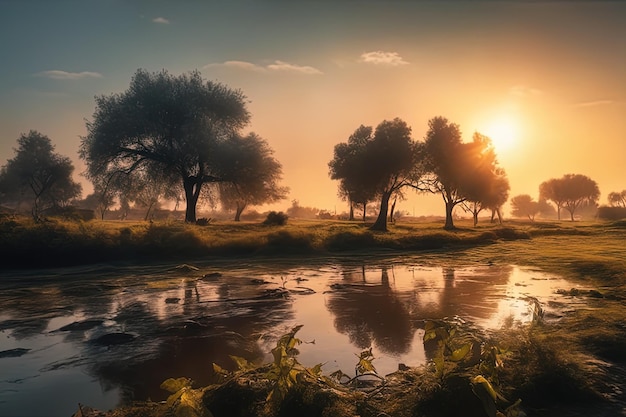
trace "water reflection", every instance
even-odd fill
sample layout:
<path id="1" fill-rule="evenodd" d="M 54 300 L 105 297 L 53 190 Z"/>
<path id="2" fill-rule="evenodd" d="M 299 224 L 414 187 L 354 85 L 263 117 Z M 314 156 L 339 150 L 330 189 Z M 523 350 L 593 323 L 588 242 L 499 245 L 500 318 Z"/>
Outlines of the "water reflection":
<path id="1" fill-rule="evenodd" d="M 539 273 L 505 265 L 485 265 L 470 267 L 423 267 L 417 259 L 395 258 L 370 264 L 338 263 L 305 266 L 283 265 L 209 265 L 199 270 L 183 270 L 169 266 L 115 268 L 73 269 L 44 274 L 0 277 L 0 350 L 29 349 L 20 357 L 0 357 L 0 407 L 6 414 L 51 415 L 72 415 L 78 401 L 104 410 L 130 400 L 163 399 L 168 394 L 159 388 L 161 381 L 171 377 L 188 376 L 201 385 L 210 382 L 212 363 L 232 369 L 234 365 L 228 355 L 241 356 L 253 361 L 267 360 L 269 351 L 278 336 L 296 324 L 304 324 L 299 336 L 308 343 L 300 346 L 300 361 L 306 365 L 325 362 L 324 371 L 328 373 L 338 369 L 348 372 L 354 367 L 356 353 L 372 345 L 376 357 L 375 364 L 381 374 L 393 372 L 401 362 L 415 367 L 428 359 L 422 341 L 425 320 L 458 316 L 479 326 L 493 328 L 529 319 L 528 294 L 547 302 L 557 288 L 572 288 L 573 284 Z"/>
<path id="2" fill-rule="evenodd" d="M 383 352 L 394 354 L 409 352 L 416 327 L 411 323 L 416 316 L 412 316 L 415 295 L 413 291 L 396 291 L 391 287 L 389 277 L 389 268 L 385 266 L 379 271 L 369 271 L 368 274 L 380 276 L 377 280 L 373 280 L 366 276 L 366 270 L 364 266 L 359 270 L 347 270 L 342 273 L 343 279 L 341 284 L 335 283 L 328 298 L 327 307 L 334 316 L 334 326 L 338 332 L 347 334 L 352 344 L 362 350 L 374 345 Z"/>

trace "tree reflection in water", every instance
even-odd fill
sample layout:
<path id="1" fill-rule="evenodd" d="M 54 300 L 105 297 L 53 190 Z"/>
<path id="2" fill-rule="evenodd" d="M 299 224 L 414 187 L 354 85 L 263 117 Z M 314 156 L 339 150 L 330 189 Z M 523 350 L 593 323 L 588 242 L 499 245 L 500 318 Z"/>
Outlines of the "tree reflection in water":
<path id="1" fill-rule="evenodd" d="M 416 331 L 424 328 L 424 321 L 456 316 L 478 324 L 486 322 L 497 313 L 500 299 L 505 296 L 506 289 L 513 267 L 507 266 L 486 266 L 457 270 L 453 267 L 433 268 L 414 268 L 386 266 L 373 269 L 347 267 L 342 273 L 342 281 L 334 285 L 327 299 L 327 307 L 334 317 L 334 325 L 337 331 L 347 335 L 354 346 L 362 350 L 372 346 L 384 353 L 395 355 L 406 353 L 410 350 Z M 371 276 L 381 277 L 372 281 Z"/>
<path id="2" fill-rule="evenodd" d="M 380 272 L 380 283 L 367 283 L 365 266 L 360 271 L 352 270 L 343 272 L 343 285 L 334 286 L 338 289 L 332 292 L 327 301 L 327 307 L 334 316 L 334 325 L 338 332 L 347 334 L 351 342 L 361 350 L 374 345 L 383 352 L 393 354 L 405 353 L 410 349 L 415 329 L 412 323 L 411 306 L 414 295 L 412 291 L 404 292 L 394 291 L 390 285 L 388 268 L 383 267 Z"/>

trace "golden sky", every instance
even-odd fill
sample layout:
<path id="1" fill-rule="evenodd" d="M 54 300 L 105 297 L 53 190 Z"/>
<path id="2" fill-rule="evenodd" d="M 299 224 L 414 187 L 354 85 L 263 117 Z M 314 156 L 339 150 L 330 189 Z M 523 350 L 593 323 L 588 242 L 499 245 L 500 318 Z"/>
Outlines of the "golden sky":
<path id="1" fill-rule="evenodd" d="M 0 2 L 0 52 L 4 58 L 0 71 L 0 163 L 11 157 L 19 134 L 35 129 L 51 138 L 58 152 L 73 158 L 79 174 L 84 168 L 77 156 L 78 145 L 94 109 L 94 96 L 124 91 L 137 68 L 157 71 L 164 68 L 175 74 L 199 69 L 204 77 L 242 90 L 248 98 L 253 120 L 248 128 L 268 140 L 284 170 L 284 184 L 291 188 L 289 199 L 274 207 L 286 209 L 295 198 L 303 205 L 341 212 L 348 206 L 337 198 L 337 183 L 328 178 L 328 166 L 335 144 L 342 142 L 361 124 L 374 126 L 386 119 L 401 117 L 412 127 L 415 140 L 423 140 L 429 118 L 441 115 L 458 124 L 468 141 L 475 130 L 493 137 L 501 165 L 509 176 L 512 196 L 525 193 L 537 198 L 539 183 L 569 173 L 585 174 L 599 183 L 603 205 L 609 192 L 626 190 L 626 4 L 621 2 L 422 2 L 393 1 L 299 2 L 276 1 L 188 2 L 183 6 L 161 1 L 134 1 L 86 2 L 61 0 L 57 2 Z M 441 198 L 409 194 L 410 198 L 398 207 L 413 214 L 444 214 Z"/>

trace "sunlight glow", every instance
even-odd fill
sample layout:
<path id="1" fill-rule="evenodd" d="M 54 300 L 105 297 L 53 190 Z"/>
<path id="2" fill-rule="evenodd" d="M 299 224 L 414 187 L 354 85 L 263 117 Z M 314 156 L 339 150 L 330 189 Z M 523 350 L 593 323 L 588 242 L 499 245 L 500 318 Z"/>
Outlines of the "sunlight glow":
<path id="1" fill-rule="evenodd" d="M 484 132 L 491 140 L 497 152 L 505 152 L 514 148 L 519 140 L 519 128 L 517 124 L 513 119 L 506 117 L 501 117 L 492 121 L 487 127 Z"/>

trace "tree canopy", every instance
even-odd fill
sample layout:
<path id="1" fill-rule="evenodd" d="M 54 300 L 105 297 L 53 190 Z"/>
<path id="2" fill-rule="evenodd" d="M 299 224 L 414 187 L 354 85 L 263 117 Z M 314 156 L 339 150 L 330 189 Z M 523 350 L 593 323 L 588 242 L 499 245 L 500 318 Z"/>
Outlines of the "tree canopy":
<path id="1" fill-rule="evenodd" d="M 335 146 L 334 158 L 329 164 L 331 178 L 341 180 L 340 193 L 344 191 L 352 202 L 361 199 L 365 200 L 378 196 L 381 200 L 379 213 L 376 222 L 371 226 L 372 230 L 387 231 L 388 206 L 391 196 L 407 186 L 418 187 L 418 181 L 422 174 L 421 166 L 419 162 L 421 145 L 411 138 L 411 129 L 402 119 L 396 118 L 390 121 L 385 120 L 378 125 L 374 132 L 371 127 L 361 126 L 355 130 L 346 143 L 341 143 Z"/>
<path id="2" fill-rule="evenodd" d="M 622 190 L 621 192 L 613 192 L 609 193 L 608 197 L 608 201 L 610 206 L 626 208 L 626 190 Z"/>
<path id="3" fill-rule="evenodd" d="M 510 188 L 509 182 L 504 169 L 498 167 L 495 151 L 492 145 L 491 141 L 488 137 L 476 132 L 473 136 L 473 141 L 465 145 L 468 149 L 467 155 L 468 160 L 464 162 L 468 165 L 466 173 L 468 176 L 464 189 L 464 194 L 466 198 L 462 203 L 465 210 L 471 212 L 473 216 L 474 227 L 478 222 L 478 215 L 482 210 L 489 209 L 498 212 L 501 206 L 507 201 Z"/>
<path id="4" fill-rule="evenodd" d="M 245 96 L 238 90 L 233 90 L 222 84 L 203 80 L 199 72 L 195 71 L 175 77 L 164 70 L 153 74 L 141 69 L 134 74 L 128 89 L 122 93 L 96 97 L 96 107 L 92 121 L 87 122 L 87 135 L 81 139 L 80 154 L 87 164 L 87 176 L 92 179 L 120 172 L 130 173 L 140 170 L 149 175 L 158 172 L 167 178 L 178 178 L 184 189 L 187 206 L 185 220 L 193 223 L 196 219 L 196 207 L 203 184 L 221 180 L 215 174 L 215 150 L 220 142 L 231 136 L 248 123 L 249 115 L 245 105 Z"/>
<path id="5" fill-rule="evenodd" d="M 533 200 L 533 198 L 527 194 L 515 195 L 511 200 L 511 205 L 512 209 L 511 214 L 516 217 L 527 217 L 529 220 L 534 221 L 535 217 L 540 211 L 539 203 Z"/>
<path id="6" fill-rule="evenodd" d="M 9 159 L 0 172 L 0 194 L 5 202 L 13 202 L 18 206 L 22 203 L 30 204 L 32 217 L 38 221 L 44 211 L 50 208 L 67 205 L 71 200 L 81 195 L 81 185 L 73 181 L 72 176 L 74 166 L 69 158 L 55 153 L 51 140 L 46 136 L 32 129 L 28 134 L 23 134 L 17 139 L 18 146 L 15 150 L 15 158 Z"/>
<path id="7" fill-rule="evenodd" d="M 350 208 L 350 220 L 354 220 L 353 209 L 355 204 L 363 206 L 363 219 L 366 216 L 367 204 L 377 198 L 379 191 L 375 183 L 371 181 L 368 163 L 368 145 L 373 139 L 373 128 L 361 125 L 348 139 L 347 143 L 340 143 L 335 146 L 334 151 L 334 158 L 329 163 L 329 174 L 332 179 L 339 180 L 339 197 L 349 202 Z"/>
<path id="8" fill-rule="evenodd" d="M 598 184 L 587 176 L 579 174 L 567 174 L 559 179 L 551 179 L 542 183 L 539 188 L 540 194 L 540 198 L 551 201 L 557 206 L 557 216 L 560 221 L 561 217 L 560 214 L 561 208 L 565 208 L 570 214 L 571 221 L 574 221 L 574 215 L 576 210 L 584 204 L 596 204 L 600 195 Z"/>
<path id="9" fill-rule="evenodd" d="M 424 166 L 429 175 L 422 181 L 430 192 L 440 194 L 444 200 L 446 213 L 445 228 L 450 229 L 454 228 L 453 211 L 458 204 L 469 202 L 475 203 L 472 208 L 475 220 L 479 209 L 486 208 L 496 209 L 504 203 L 508 197 L 509 186 L 504 171 L 497 166 L 497 160 L 489 139 L 485 136 L 477 133 L 473 137 L 472 142 L 464 143 L 462 139 L 461 132 L 458 124 L 452 123 L 443 117 L 438 116 L 429 120 L 429 128 L 425 137 L 424 154 Z"/>
<path id="10" fill-rule="evenodd" d="M 288 192 L 288 188 L 279 185 L 282 175 L 282 166 L 273 156 L 273 151 L 265 140 L 253 132 L 245 136 L 233 135 L 218 145 L 219 161 L 216 161 L 216 172 L 222 181 L 218 184 L 220 200 L 223 207 L 235 207 L 235 221 L 239 221 L 243 210 L 250 205 L 257 205 L 275 202 L 285 198 Z"/>

